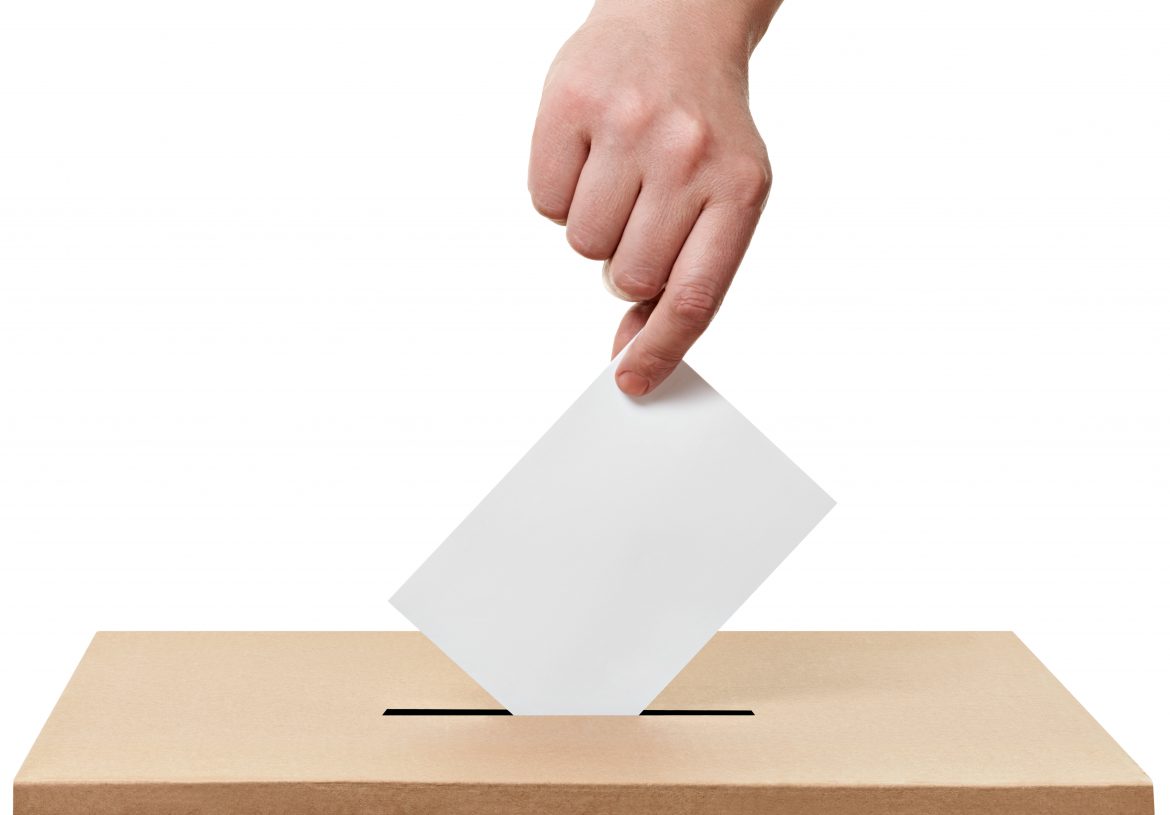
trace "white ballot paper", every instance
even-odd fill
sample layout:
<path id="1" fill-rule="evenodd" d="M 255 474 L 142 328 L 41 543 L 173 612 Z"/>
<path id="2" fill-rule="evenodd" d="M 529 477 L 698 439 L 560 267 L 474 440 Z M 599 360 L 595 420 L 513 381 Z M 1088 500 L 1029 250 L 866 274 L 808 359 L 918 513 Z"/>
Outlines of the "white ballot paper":
<path id="1" fill-rule="evenodd" d="M 614 382 L 615 361 L 599 377 L 396 593 L 390 602 L 509 711 L 518 715 L 631 715 L 640 713 L 833 506 L 832 499 L 685 363 L 648 397 L 630 398 Z"/>

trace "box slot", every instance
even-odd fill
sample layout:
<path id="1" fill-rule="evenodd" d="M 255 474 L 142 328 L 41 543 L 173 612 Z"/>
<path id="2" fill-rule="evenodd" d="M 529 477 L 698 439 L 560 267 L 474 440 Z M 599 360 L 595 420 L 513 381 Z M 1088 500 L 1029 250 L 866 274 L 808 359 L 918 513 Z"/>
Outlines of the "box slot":
<path id="1" fill-rule="evenodd" d="M 512 716 L 511 711 L 501 708 L 388 708 L 384 711 L 383 716 Z M 641 712 L 641 716 L 753 716 L 754 712 L 749 709 L 648 709 Z"/>

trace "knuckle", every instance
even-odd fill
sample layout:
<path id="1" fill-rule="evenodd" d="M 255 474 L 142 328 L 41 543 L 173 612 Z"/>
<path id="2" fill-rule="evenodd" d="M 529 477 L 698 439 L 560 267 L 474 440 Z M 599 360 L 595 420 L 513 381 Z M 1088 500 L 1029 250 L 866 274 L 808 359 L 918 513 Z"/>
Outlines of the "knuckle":
<path id="1" fill-rule="evenodd" d="M 709 155 L 714 139 L 712 128 L 704 119 L 688 114 L 677 114 L 672 116 L 665 129 L 662 148 L 664 153 L 677 168 L 693 169 Z"/>
<path id="2" fill-rule="evenodd" d="M 635 360 L 632 366 L 641 372 L 652 382 L 659 382 L 671 373 L 682 359 L 682 354 L 673 352 L 657 344 L 646 341 L 642 341 Z"/>
<path id="3" fill-rule="evenodd" d="M 536 187 L 531 190 L 531 198 L 534 209 L 544 217 L 562 224 L 568 215 L 568 204 L 563 201 L 562 197 L 547 190 Z"/>
<path id="4" fill-rule="evenodd" d="M 553 114 L 563 118 L 577 118 L 586 113 L 594 110 L 600 102 L 595 88 L 588 83 L 576 77 L 567 77 L 559 82 L 546 93 L 550 109 Z"/>
<path id="5" fill-rule="evenodd" d="M 682 286 L 671 300 L 670 307 L 672 316 L 686 329 L 703 331 L 713 319 L 720 306 L 720 296 L 710 285 L 694 282 Z"/>
<path id="6" fill-rule="evenodd" d="M 657 275 L 652 270 L 633 268 L 619 268 L 611 272 L 613 284 L 619 291 L 630 299 L 636 301 L 647 301 L 652 299 L 660 293 L 662 287 Z"/>
<path id="7" fill-rule="evenodd" d="M 621 144 L 628 146 L 636 144 L 648 130 L 653 117 L 651 106 L 643 95 L 637 91 L 629 90 L 617 94 L 611 103 L 605 117 L 607 127 Z"/>
<path id="8" fill-rule="evenodd" d="M 772 173 L 767 157 L 753 157 L 739 160 L 731 169 L 728 176 L 729 192 L 734 201 L 745 206 L 753 208 L 761 207 L 766 201 L 772 186 Z"/>
<path id="9" fill-rule="evenodd" d="M 605 260 L 609 254 L 608 248 L 605 244 L 604 238 L 594 230 L 574 221 L 569 223 L 565 234 L 571 247 L 579 254 L 591 260 Z"/>

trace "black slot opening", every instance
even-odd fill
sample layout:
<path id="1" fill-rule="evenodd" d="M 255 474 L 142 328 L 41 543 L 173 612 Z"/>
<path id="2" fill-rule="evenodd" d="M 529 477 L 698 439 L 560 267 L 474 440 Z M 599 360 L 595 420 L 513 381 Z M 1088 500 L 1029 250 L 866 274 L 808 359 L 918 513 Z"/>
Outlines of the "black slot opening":
<path id="1" fill-rule="evenodd" d="M 386 708 L 383 716 L 512 716 L 511 712 L 502 708 Z M 648 709 L 641 712 L 641 716 L 753 716 L 754 712 L 749 709 Z"/>

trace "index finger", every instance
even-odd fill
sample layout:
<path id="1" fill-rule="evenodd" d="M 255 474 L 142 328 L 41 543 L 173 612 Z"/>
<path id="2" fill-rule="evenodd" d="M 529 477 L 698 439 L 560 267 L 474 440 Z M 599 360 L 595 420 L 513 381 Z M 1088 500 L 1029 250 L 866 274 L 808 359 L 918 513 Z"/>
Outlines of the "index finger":
<path id="1" fill-rule="evenodd" d="M 743 258 L 760 215 L 759 209 L 730 205 L 713 205 L 703 210 L 691 231 L 674 265 L 661 298 L 650 314 L 644 327 L 624 356 L 615 374 L 618 385 L 627 395 L 638 396 L 650 392 L 669 376 L 692 345 L 711 323 Z"/>

